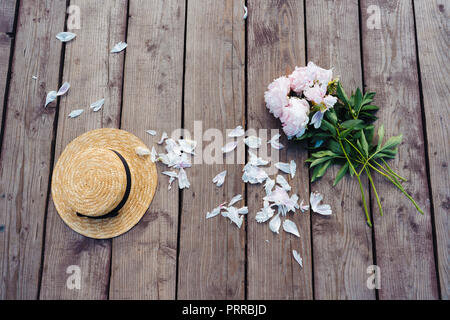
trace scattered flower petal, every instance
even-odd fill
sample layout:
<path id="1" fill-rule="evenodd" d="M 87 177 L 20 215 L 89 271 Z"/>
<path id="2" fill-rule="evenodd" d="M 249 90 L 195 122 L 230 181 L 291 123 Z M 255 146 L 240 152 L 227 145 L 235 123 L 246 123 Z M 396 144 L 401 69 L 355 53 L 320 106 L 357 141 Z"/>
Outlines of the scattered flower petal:
<path id="1" fill-rule="evenodd" d="M 180 168 L 178 176 L 178 181 L 179 187 L 180 189 L 189 188 L 190 186 L 190 184 L 187 177 L 185 170 L 182 168 Z"/>
<path id="2" fill-rule="evenodd" d="M 225 212 L 222 212 L 222 216 L 229 218 L 230 220 L 238 226 L 240 229 L 243 221 L 243 215 L 239 216 L 238 211 L 239 210 L 234 207 L 227 207 Z"/>
<path id="3" fill-rule="evenodd" d="M 247 214 L 248 212 L 248 207 L 246 206 L 239 208 L 237 212 L 239 213 L 237 214 Z"/>
<path id="4" fill-rule="evenodd" d="M 193 140 L 185 139 L 179 139 L 178 142 L 180 146 L 182 151 L 186 153 L 193 154 L 194 154 L 194 150 L 197 144 L 197 142 Z"/>
<path id="5" fill-rule="evenodd" d="M 76 34 L 69 32 L 61 32 L 56 35 L 56 37 L 57 39 L 63 42 L 67 42 L 75 38 L 76 36 Z"/>
<path id="6" fill-rule="evenodd" d="M 212 180 L 213 183 L 216 184 L 217 187 L 221 187 L 223 184 L 224 183 L 227 172 L 226 170 L 225 170 L 216 175 Z"/>
<path id="7" fill-rule="evenodd" d="M 279 231 L 281 224 L 280 214 L 279 213 L 271 219 L 269 223 L 269 229 L 273 232 L 279 234 Z"/>
<path id="8" fill-rule="evenodd" d="M 244 139 L 244 143 L 250 148 L 254 148 L 255 149 L 260 147 L 261 145 L 261 138 L 254 136 L 248 136 L 248 137 Z"/>
<path id="9" fill-rule="evenodd" d="M 301 257 L 299 253 L 295 250 L 293 250 L 292 253 L 294 258 L 299 265 L 303 268 L 303 262 Z"/>
<path id="10" fill-rule="evenodd" d="M 50 103 L 54 101 L 57 97 L 57 92 L 55 91 L 51 91 L 47 94 L 46 98 L 45 107 Z"/>
<path id="11" fill-rule="evenodd" d="M 135 148 L 136 154 L 140 156 L 144 156 L 151 155 L 151 151 L 147 148 L 140 146 L 139 146 Z"/>
<path id="12" fill-rule="evenodd" d="M 259 157 L 250 151 L 249 152 L 250 158 L 248 162 L 248 164 L 255 166 L 263 166 L 268 164 L 270 162 L 267 160 L 265 160 L 260 157 Z"/>
<path id="13" fill-rule="evenodd" d="M 156 135 L 156 131 L 154 130 L 146 130 L 146 134 L 147 133 L 150 135 L 155 136 Z"/>
<path id="14" fill-rule="evenodd" d="M 245 133 L 245 132 L 242 126 L 239 125 L 228 134 L 229 137 L 240 137 L 244 135 Z"/>
<path id="15" fill-rule="evenodd" d="M 271 208 L 271 207 L 267 205 L 262 208 L 261 211 L 257 212 L 256 216 L 255 218 L 258 223 L 262 223 L 265 222 L 271 218 L 274 214 L 275 210 Z"/>
<path id="16" fill-rule="evenodd" d="M 127 43 L 123 42 L 120 42 L 116 44 L 111 51 L 111 53 L 118 53 L 125 49 L 127 47 Z"/>
<path id="17" fill-rule="evenodd" d="M 102 107 L 104 105 L 105 99 L 101 99 L 95 102 L 90 105 L 90 108 L 95 112 L 99 111 Z"/>
<path id="18" fill-rule="evenodd" d="M 228 143 L 223 147 L 222 148 L 222 152 L 225 153 L 231 152 L 231 151 L 235 149 L 238 143 L 237 141 L 232 141 Z"/>
<path id="19" fill-rule="evenodd" d="M 266 195 L 269 195 L 272 191 L 273 188 L 275 184 L 275 180 L 274 180 L 269 177 L 266 179 L 265 188 Z"/>
<path id="20" fill-rule="evenodd" d="M 244 172 L 242 178 L 242 180 L 246 183 L 248 183 L 255 184 L 264 182 L 268 177 L 267 173 L 261 168 L 256 166 L 254 166 L 247 164 L 244 168 Z"/>
<path id="21" fill-rule="evenodd" d="M 174 171 L 165 171 L 161 173 L 168 176 L 169 176 L 169 181 L 168 190 L 170 190 L 172 185 L 172 182 L 178 177 L 178 173 Z"/>
<path id="22" fill-rule="evenodd" d="M 248 15 L 248 10 L 247 6 L 244 5 L 244 13 L 243 18 L 244 20 L 247 19 Z"/>
<path id="23" fill-rule="evenodd" d="M 68 117 L 71 118 L 75 118 L 81 115 L 84 111 L 83 109 L 76 109 L 78 110 L 73 110 L 73 111 L 69 113 Z"/>
<path id="24" fill-rule="evenodd" d="M 284 216 L 290 211 L 295 212 L 295 210 L 299 208 L 298 202 L 298 196 L 293 194 L 290 198 L 285 189 L 276 186 L 274 191 L 270 193 L 270 194 L 263 198 L 264 201 L 273 202 L 274 205 L 278 206 L 278 212 Z"/>
<path id="25" fill-rule="evenodd" d="M 157 157 L 158 155 L 156 151 L 154 146 L 153 145 L 151 152 L 151 161 L 155 163 L 156 162 L 158 161 L 158 157 Z"/>
<path id="26" fill-rule="evenodd" d="M 290 163 L 290 172 L 291 178 L 294 178 L 296 173 L 296 162 L 293 160 L 291 160 Z"/>
<path id="27" fill-rule="evenodd" d="M 291 186 L 289 185 L 287 181 L 283 176 L 279 175 L 277 175 L 276 179 L 276 183 L 278 183 L 284 190 L 289 191 L 291 190 Z"/>
<path id="28" fill-rule="evenodd" d="M 206 217 L 206 219 L 208 219 L 216 216 L 220 214 L 221 210 L 224 207 L 221 205 L 215 208 L 210 212 L 207 212 Z"/>
<path id="29" fill-rule="evenodd" d="M 64 82 L 62 86 L 60 88 L 57 93 L 57 96 L 60 96 L 66 94 L 70 87 L 70 84 L 68 82 Z"/>
<path id="30" fill-rule="evenodd" d="M 164 141 L 165 140 L 169 137 L 168 136 L 166 132 L 164 132 L 163 131 L 160 141 L 157 143 L 161 145 Z"/>
<path id="31" fill-rule="evenodd" d="M 230 200 L 230 203 L 229 201 L 228 206 L 231 206 L 241 200 L 242 200 L 242 196 L 243 195 L 239 194 L 235 196 Z"/>
<path id="32" fill-rule="evenodd" d="M 37 80 L 39 78 L 37 76 L 33 75 L 32 78 L 33 80 Z"/>
<path id="33" fill-rule="evenodd" d="M 300 235 L 297 227 L 295 223 L 292 221 L 288 219 L 285 219 L 283 223 L 283 230 L 286 232 L 293 234 L 298 237 L 300 237 Z"/>
<path id="34" fill-rule="evenodd" d="M 301 200 L 300 207 L 301 212 L 305 212 L 305 211 L 309 210 L 309 205 L 305 204 L 304 205 L 304 200 Z"/>
<path id="35" fill-rule="evenodd" d="M 285 147 L 284 146 L 279 142 L 279 138 L 282 136 L 279 134 L 277 134 L 271 138 L 268 142 L 269 143 L 270 143 L 272 148 L 280 150 Z"/>
<path id="36" fill-rule="evenodd" d="M 322 215 L 331 215 L 332 213 L 331 206 L 327 204 L 324 204 L 320 205 L 321 200 L 322 202 L 323 197 L 321 194 L 316 191 L 316 192 L 310 194 L 310 202 L 312 211 L 313 211 Z"/>
<path id="37" fill-rule="evenodd" d="M 286 173 L 290 174 L 291 172 L 291 167 L 289 163 L 288 163 L 279 162 L 275 164 L 275 167 L 285 173 Z"/>

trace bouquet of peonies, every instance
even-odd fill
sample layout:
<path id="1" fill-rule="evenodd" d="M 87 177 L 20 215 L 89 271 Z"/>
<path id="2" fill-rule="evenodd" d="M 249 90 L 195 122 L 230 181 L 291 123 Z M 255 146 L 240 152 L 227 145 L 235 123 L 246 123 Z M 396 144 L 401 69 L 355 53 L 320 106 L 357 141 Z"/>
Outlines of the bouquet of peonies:
<path id="1" fill-rule="evenodd" d="M 306 67 L 296 67 L 293 73 L 287 77 L 283 76 L 275 80 L 269 85 L 265 95 L 266 106 L 273 115 L 281 120 L 283 130 L 289 139 L 306 140 L 312 152 L 310 157 L 306 160 L 313 170 L 311 178 L 311 182 L 323 176 L 327 170 L 332 164 L 341 166 L 334 181 L 335 186 L 347 173 L 356 177 L 359 183 L 363 205 L 368 225 L 372 226 L 369 215 L 360 176 L 366 173 L 374 193 L 381 215 L 383 215 L 382 207 L 372 177 L 372 173 L 378 173 L 391 182 L 412 202 L 419 212 L 424 213 L 414 200 L 405 190 L 400 181 L 407 181 L 390 168 L 386 160 L 396 157 L 397 147 L 401 142 L 402 136 L 391 137 L 383 145 L 384 128 L 381 124 L 378 130 L 378 139 L 374 141 L 374 127 L 373 122 L 378 118 L 374 115 L 379 108 L 372 103 L 375 92 L 368 92 L 363 95 L 359 88 L 348 98 L 338 78 L 333 78 L 332 69 L 328 70 L 319 67 L 310 61 Z"/>

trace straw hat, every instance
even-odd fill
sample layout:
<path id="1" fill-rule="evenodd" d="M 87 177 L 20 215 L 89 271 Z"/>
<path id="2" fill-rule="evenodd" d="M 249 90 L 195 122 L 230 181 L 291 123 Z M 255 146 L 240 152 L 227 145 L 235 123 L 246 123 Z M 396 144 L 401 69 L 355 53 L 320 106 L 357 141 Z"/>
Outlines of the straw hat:
<path id="1" fill-rule="evenodd" d="M 69 143 L 58 160 L 54 169 L 52 179 L 52 197 L 57 211 L 65 223 L 75 231 L 90 238 L 103 239 L 115 237 L 125 233 L 138 223 L 147 210 L 153 198 L 157 184 L 157 173 L 155 164 L 151 161 L 149 156 L 140 156 L 136 154 L 136 147 L 142 147 L 147 148 L 141 140 L 127 131 L 116 129 L 105 128 L 86 132 Z"/>

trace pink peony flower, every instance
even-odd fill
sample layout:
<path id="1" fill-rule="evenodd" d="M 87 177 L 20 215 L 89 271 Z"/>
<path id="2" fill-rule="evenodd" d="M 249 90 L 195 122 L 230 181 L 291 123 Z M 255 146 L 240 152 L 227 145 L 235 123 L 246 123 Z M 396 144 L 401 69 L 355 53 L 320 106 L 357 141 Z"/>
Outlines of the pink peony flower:
<path id="1" fill-rule="evenodd" d="M 300 137 L 304 132 L 308 123 L 309 119 L 308 115 L 309 111 L 309 105 L 307 101 L 303 99 L 293 97 L 289 99 L 289 105 L 285 108 L 284 108 L 280 119 L 283 125 L 283 130 L 288 137 L 288 138 L 292 138 L 293 136 Z"/>
<path id="2" fill-rule="evenodd" d="M 287 106 L 289 102 L 288 97 L 290 90 L 290 82 L 287 77 L 283 76 L 275 80 L 268 86 L 268 90 L 264 94 L 266 105 L 270 112 L 277 118 L 281 115 L 283 108 Z"/>
<path id="3" fill-rule="evenodd" d="M 291 89 L 297 93 L 300 94 L 305 90 L 311 86 L 313 85 L 314 77 L 314 73 L 312 73 L 310 68 L 306 67 L 296 67 L 294 71 L 289 77 L 289 78 L 291 85 Z"/>
<path id="4" fill-rule="evenodd" d="M 326 89 L 324 89 L 320 86 L 316 84 L 312 87 L 305 90 L 304 93 L 305 96 L 307 100 L 314 102 L 316 104 L 320 104 L 322 103 L 326 93 Z"/>

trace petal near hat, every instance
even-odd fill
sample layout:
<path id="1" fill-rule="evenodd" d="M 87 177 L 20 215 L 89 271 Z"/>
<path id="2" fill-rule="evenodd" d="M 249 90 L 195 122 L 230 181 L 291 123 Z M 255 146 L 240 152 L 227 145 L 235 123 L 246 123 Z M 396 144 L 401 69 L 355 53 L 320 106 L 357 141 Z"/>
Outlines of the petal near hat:
<path id="1" fill-rule="evenodd" d="M 115 237 L 126 232 L 136 225 L 146 212 L 153 198 L 157 184 L 157 173 L 155 165 L 148 156 L 138 156 L 134 150 L 138 147 L 147 147 L 141 140 L 129 132 L 117 129 L 104 128 L 87 132 L 73 140 L 63 151 L 54 168 L 52 179 L 51 193 L 57 211 L 65 223 L 75 231 L 90 238 L 103 239 Z"/>

